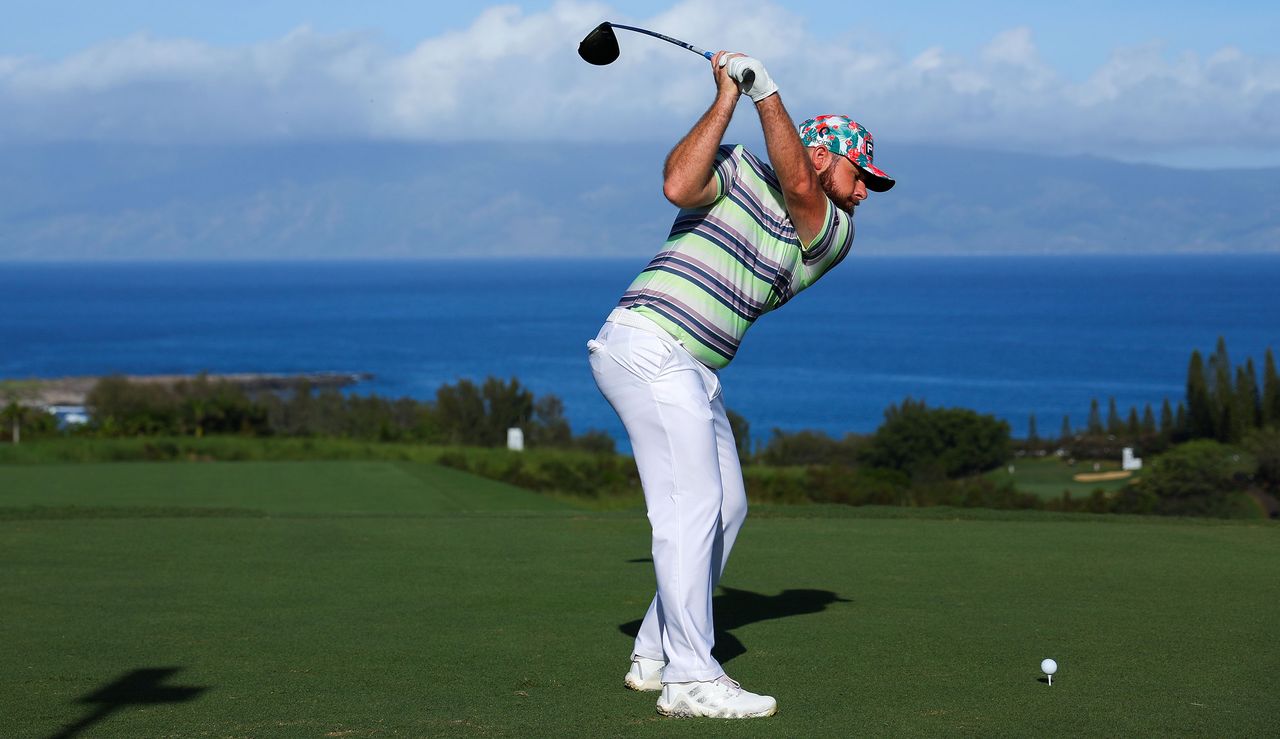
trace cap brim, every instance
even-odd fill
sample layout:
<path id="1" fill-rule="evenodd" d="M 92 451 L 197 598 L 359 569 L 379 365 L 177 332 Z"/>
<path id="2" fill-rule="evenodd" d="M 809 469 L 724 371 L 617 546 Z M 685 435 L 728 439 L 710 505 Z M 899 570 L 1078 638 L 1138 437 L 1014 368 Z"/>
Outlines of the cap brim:
<path id="1" fill-rule="evenodd" d="M 884 192 L 889 190 L 896 184 L 895 180 L 882 170 L 872 165 L 858 165 L 858 168 L 866 175 L 865 182 L 867 189 L 876 192 Z"/>

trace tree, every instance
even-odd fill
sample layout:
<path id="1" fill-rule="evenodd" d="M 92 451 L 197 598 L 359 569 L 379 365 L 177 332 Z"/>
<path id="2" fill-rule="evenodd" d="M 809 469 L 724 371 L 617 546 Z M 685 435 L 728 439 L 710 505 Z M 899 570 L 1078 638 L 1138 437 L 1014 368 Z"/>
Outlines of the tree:
<path id="1" fill-rule="evenodd" d="M 1091 399 L 1091 403 L 1087 426 L 1087 433 L 1092 435 L 1101 434 L 1103 429 L 1099 407 L 1097 399 Z"/>
<path id="2" fill-rule="evenodd" d="M 533 415 L 526 439 L 530 447 L 556 447 L 565 448 L 572 444 L 572 434 L 570 425 L 564 414 L 564 406 L 562 400 L 556 395 L 548 394 L 536 400 L 533 407 Z"/>
<path id="3" fill-rule="evenodd" d="M 1141 434 L 1147 436 L 1156 436 L 1158 432 L 1155 416 L 1150 403 L 1146 403 L 1144 407 L 1141 424 Z M 1167 399 L 1164 406 L 1167 410 Z"/>
<path id="4" fill-rule="evenodd" d="M 180 402 L 171 386 L 158 383 L 136 383 L 121 375 L 102 377 L 87 394 L 86 403 L 90 410 L 95 426 L 101 430 L 111 429 L 113 433 L 123 435 L 151 435 L 167 433 L 179 433 Z"/>
<path id="5" fill-rule="evenodd" d="M 460 379 L 456 385 L 445 385 L 437 390 L 435 419 L 449 443 L 478 446 L 500 446 L 506 443 L 507 429 L 514 427 L 528 429 L 534 414 L 534 396 L 530 391 L 522 387 L 516 377 L 506 381 L 489 376 L 480 387 L 468 379 Z M 555 410 L 552 403 L 543 409 L 554 423 Z"/>
<path id="6" fill-rule="evenodd" d="M 772 466 L 822 465 L 856 466 L 860 450 L 865 438 L 849 434 L 843 440 L 834 439 L 822 431 L 806 430 L 787 432 L 774 428 L 770 438 L 762 447 L 756 456 L 761 463 Z"/>
<path id="7" fill-rule="evenodd" d="M 1210 438 L 1214 437 L 1215 416 L 1206 378 L 1203 358 L 1198 350 L 1193 350 L 1188 369 L 1186 394 L 1187 416 L 1185 429 L 1191 438 Z"/>
<path id="8" fill-rule="evenodd" d="M 1195 440 L 1176 447 L 1157 457 L 1140 485 L 1143 491 L 1154 495 L 1157 500 L 1156 511 L 1165 514 L 1209 515 L 1228 515 L 1233 507 L 1229 497 L 1236 487 L 1232 470 L 1232 448 L 1212 440 Z"/>
<path id="9" fill-rule="evenodd" d="M 1219 336 L 1215 351 L 1210 360 L 1211 383 L 1209 387 L 1214 429 L 1213 438 L 1224 442 L 1230 440 L 1235 426 L 1235 405 L 1230 361 L 1224 337 Z"/>
<path id="10" fill-rule="evenodd" d="M 1120 436 L 1123 432 L 1123 427 L 1117 410 L 1117 406 L 1115 396 L 1109 398 L 1107 425 L 1107 433 L 1113 436 Z"/>
<path id="11" fill-rule="evenodd" d="M 1276 364 L 1272 350 L 1268 348 L 1265 355 L 1262 397 L 1262 425 L 1274 426 L 1280 428 L 1280 376 L 1277 372 Z"/>
<path id="12" fill-rule="evenodd" d="M 1244 438 L 1248 431 L 1260 426 L 1260 400 L 1255 367 L 1252 358 L 1248 358 L 1245 366 L 1237 369 L 1235 386 L 1233 421 L 1230 437 L 1230 441 L 1238 441 Z"/>
<path id="13" fill-rule="evenodd" d="M 0 403 L 3 407 L 0 411 L 0 425 L 8 425 L 10 433 L 11 442 L 16 445 L 20 443 L 22 427 L 32 418 L 33 409 L 28 406 L 37 393 L 31 387 L 15 382 L 0 382 Z"/>
<path id="14" fill-rule="evenodd" d="M 508 429 L 514 427 L 526 427 L 532 418 L 534 398 L 533 393 L 522 387 L 516 378 L 504 381 L 494 377 L 488 377 L 483 385 L 483 393 L 487 414 L 487 427 L 491 445 L 504 445 Z"/>
<path id="15" fill-rule="evenodd" d="M 746 418 L 732 409 L 726 408 L 726 414 L 735 442 L 736 449 L 741 462 L 746 463 L 750 462 L 752 448 L 750 434 L 750 425 Z"/>
<path id="16" fill-rule="evenodd" d="M 1059 434 L 1060 443 L 1066 445 L 1074 436 L 1070 423 L 1069 414 L 1064 414 L 1062 423 Z"/>
<path id="17" fill-rule="evenodd" d="M 15 400 L 11 400 L 0 412 L 0 421 L 10 427 L 11 435 L 11 442 L 15 445 L 19 444 L 21 439 L 21 428 L 26 415 L 26 407 L 20 404 Z"/>
<path id="18" fill-rule="evenodd" d="M 1173 412 L 1169 399 L 1165 398 L 1162 403 L 1160 423 L 1160 435 L 1167 439 L 1174 435 L 1176 428 Z"/>
<path id="19" fill-rule="evenodd" d="M 487 436 L 485 402 L 480 390 L 473 382 L 465 378 L 460 380 L 454 385 L 443 385 L 436 392 L 436 411 L 438 420 L 448 442 L 455 444 L 470 445 L 496 445 L 497 441 Z"/>
<path id="20" fill-rule="evenodd" d="M 1255 479 L 1265 487 L 1274 492 L 1280 492 L 1280 428 L 1273 426 L 1252 430 L 1244 439 L 1243 446 L 1255 458 L 1257 465 Z"/>
<path id="21" fill-rule="evenodd" d="M 1136 407 L 1131 406 L 1125 427 L 1125 431 L 1130 439 L 1137 440 L 1143 434 Z"/>
<path id="22" fill-rule="evenodd" d="M 885 415 L 886 420 L 868 441 L 860 456 L 868 466 L 898 470 L 919 479 L 955 478 L 987 471 L 1003 464 L 1010 455 L 1010 429 L 1006 422 L 966 409 L 931 409 L 922 401 L 914 401 L 908 398 L 899 406 L 890 406 Z"/>
<path id="23" fill-rule="evenodd" d="M 269 428 L 268 415 L 266 407 L 250 399 L 242 387 L 228 380 L 210 380 L 207 373 L 200 373 L 194 379 L 175 382 L 171 389 L 175 407 L 172 432 L 183 434 L 193 433 L 198 437 L 208 433 L 233 433 L 246 434 L 265 433 Z"/>
<path id="24" fill-rule="evenodd" d="M 1033 412 L 1029 418 L 1027 439 L 1030 444 L 1038 444 L 1040 440 L 1038 434 L 1036 418 L 1035 414 Z"/>

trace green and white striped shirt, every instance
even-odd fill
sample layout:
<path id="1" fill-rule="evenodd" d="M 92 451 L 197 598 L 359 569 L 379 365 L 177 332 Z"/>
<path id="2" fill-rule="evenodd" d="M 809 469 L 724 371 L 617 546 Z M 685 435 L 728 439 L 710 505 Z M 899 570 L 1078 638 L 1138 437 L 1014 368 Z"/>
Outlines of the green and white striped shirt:
<path id="1" fill-rule="evenodd" d="M 787 211 L 776 174 L 769 165 L 740 146 L 723 145 L 716 158 L 717 197 L 709 206 L 680 210 L 663 249 L 628 287 L 618 306 L 645 316 L 677 338 L 696 359 L 716 370 L 730 363 L 747 330 L 760 315 L 779 307 L 842 261 L 851 249 L 854 233 L 852 214 L 841 210 L 828 198 L 826 222 L 811 244 L 802 246 Z"/>

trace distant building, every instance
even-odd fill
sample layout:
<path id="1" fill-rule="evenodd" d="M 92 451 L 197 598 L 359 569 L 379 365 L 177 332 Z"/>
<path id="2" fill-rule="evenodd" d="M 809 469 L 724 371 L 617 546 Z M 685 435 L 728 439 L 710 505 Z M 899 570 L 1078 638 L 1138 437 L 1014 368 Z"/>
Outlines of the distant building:
<path id="1" fill-rule="evenodd" d="M 1122 457 L 1122 469 L 1126 471 L 1134 471 L 1142 469 L 1142 459 L 1135 457 L 1133 448 L 1129 447 L 1124 447 Z"/>
<path id="2" fill-rule="evenodd" d="M 60 429 L 71 426 L 82 425 L 89 422 L 89 417 L 86 407 L 81 405 L 52 405 L 45 408 L 46 411 L 55 416 Z"/>

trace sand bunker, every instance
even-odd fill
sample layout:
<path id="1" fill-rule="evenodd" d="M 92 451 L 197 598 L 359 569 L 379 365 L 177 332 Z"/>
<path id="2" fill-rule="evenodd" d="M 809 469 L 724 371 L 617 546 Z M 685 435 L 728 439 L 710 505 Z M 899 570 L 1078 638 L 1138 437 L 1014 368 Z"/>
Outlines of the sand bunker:
<path id="1" fill-rule="evenodd" d="M 1102 482 L 1126 479 L 1132 476 L 1132 471 L 1111 471 L 1107 472 L 1087 473 L 1081 473 L 1074 475 L 1072 479 L 1077 482 Z"/>

